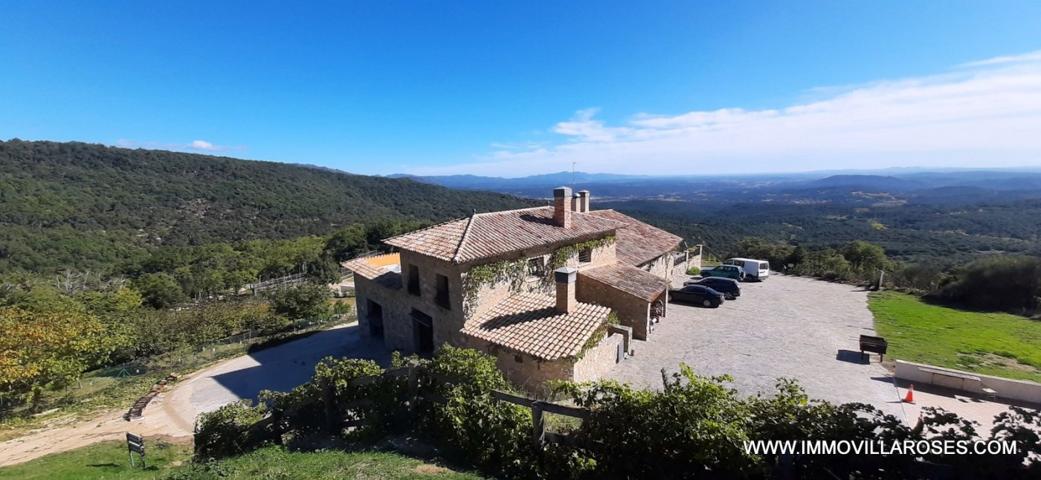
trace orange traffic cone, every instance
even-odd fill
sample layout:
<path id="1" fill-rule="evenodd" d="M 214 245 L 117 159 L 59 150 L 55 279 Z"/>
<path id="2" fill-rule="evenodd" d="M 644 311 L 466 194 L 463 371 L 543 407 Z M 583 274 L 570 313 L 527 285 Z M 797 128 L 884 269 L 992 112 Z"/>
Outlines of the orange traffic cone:
<path id="1" fill-rule="evenodd" d="M 909 388 L 905 397 L 902 402 L 914 404 L 914 385 L 910 384 Z"/>

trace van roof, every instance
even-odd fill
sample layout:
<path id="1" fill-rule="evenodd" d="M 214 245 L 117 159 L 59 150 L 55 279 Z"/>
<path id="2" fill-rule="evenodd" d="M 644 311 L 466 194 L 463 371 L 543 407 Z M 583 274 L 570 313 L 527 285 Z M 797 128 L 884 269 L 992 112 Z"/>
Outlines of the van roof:
<path id="1" fill-rule="evenodd" d="M 747 261 L 758 262 L 769 263 L 768 261 L 764 260 L 756 259 L 733 257 L 734 258 L 729 258 L 726 260 L 734 260 Z"/>

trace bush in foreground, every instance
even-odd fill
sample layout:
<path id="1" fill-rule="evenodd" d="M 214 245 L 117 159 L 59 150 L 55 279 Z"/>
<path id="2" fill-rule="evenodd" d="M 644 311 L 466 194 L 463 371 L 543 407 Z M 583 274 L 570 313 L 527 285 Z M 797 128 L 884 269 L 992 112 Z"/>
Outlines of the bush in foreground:
<path id="1" fill-rule="evenodd" d="M 860 478 L 894 478 L 927 476 L 953 471 L 979 476 L 1018 476 L 1041 473 L 1038 463 L 1023 465 L 1028 454 L 1041 455 L 1037 434 L 1041 427 L 1041 415 L 1015 408 L 996 418 L 996 427 L 986 439 L 1015 439 L 1021 442 L 1021 455 L 961 457 L 953 455 L 934 455 L 919 459 L 908 456 L 806 456 L 786 458 L 752 454 L 744 449 L 746 440 L 869 440 L 889 442 L 935 438 L 958 440 L 982 440 L 970 423 L 940 409 L 925 409 L 922 427 L 913 429 L 865 404 L 836 405 L 810 400 L 793 381 L 781 380 L 774 396 L 744 398 L 725 385 L 729 377 L 700 377 L 686 366 L 670 376 L 663 375 L 662 391 L 644 390 L 610 381 L 557 384 L 556 395 L 588 410 L 590 416 L 572 429 L 565 444 L 538 446 L 533 442 L 530 410 L 493 399 L 491 392 L 510 388 L 490 356 L 473 350 L 445 347 L 431 360 L 408 359 L 416 377 L 385 374 L 379 366 L 363 360 L 324 360 L 311 381 L 286 394 L 275 394 L 264 397 L 272 406 L 268 415 L 262 407 L 236 407 L 204 416 L 196 435 L 197 456 L 224 454 L 309 435 L 331 435 L 365 447 L 381 437 L 402 436 L 421 439 L 447 457 L 501 478 L 690 478 L 703 477 L 758 478 L 781 476 Z M 251 427 L 244 426 L 247 420 L 257 420 Z"/>

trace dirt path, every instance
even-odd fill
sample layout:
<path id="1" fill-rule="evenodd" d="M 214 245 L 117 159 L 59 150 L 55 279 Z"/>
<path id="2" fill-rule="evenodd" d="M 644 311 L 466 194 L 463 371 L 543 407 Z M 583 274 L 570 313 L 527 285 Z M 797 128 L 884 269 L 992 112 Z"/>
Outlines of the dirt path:
<path id="1" fill-rule="evenodd" d="M 122 419 L 124 409 L 108 412 L 88 421 L 46 427 L 23 436 L 0 443 L 0 467 L 21 463 L 49 454 L 67 451 L 102 441 L 124 439 L 126 431 L 150 437 L 162 436 L 166 441 L 191 442 L 196 416 L 241 399 L 253 399 L 263 389 L 285 391 L 309 380 L 316 363 L 325 356 L 371 358 L 385 363 L 390 356 L 382 349 L 362 340 L 357 333 L 357 323 L 329 329 L 292 342 L 224 361 L 183 378 L 170 389 L 155 397 L 145 410 L 142 418 L 128 422 Z"/>
<path id="2" fill-rule="evenodd" d="M 164 404 L 169 395 L 177 391 L 184 383 L 179 383 L 174 390 L 159 395 L 146 408 L 144 417 L 128 422 L 122 418 L 125 410 L 107 412 L 89 421 L 46 427 L 23 436 L 0 443 L 0 466 L 6 466 L 25 462 L 49 454 L 71 450 L 102 441 L 124 439 L 126 431 L 150 437 L 162 436 L 165 440 L 175 442 L 190 442 L 192 435 L 192 423 L 186 421 L 180 413 Z"/>

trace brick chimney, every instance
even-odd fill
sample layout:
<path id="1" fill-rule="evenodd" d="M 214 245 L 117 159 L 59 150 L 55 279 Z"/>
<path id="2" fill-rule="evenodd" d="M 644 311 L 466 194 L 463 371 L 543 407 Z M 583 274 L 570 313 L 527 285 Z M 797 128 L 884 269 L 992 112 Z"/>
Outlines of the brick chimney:
<path id="1" fill-rule="evenodd" d="M 583 212 L 588 212 L 590 209 L 590 203 L 589 205 L 590 197 L 590 192 L 587 190 L 581 190 L 577 193 L 579 198 L 578 203 L 579 207 L 576 211 Z"/>
<path id="2" fill-rule="evenodd" d="M 572 193 L 570 187 L 559 187 L 554 190 L 554 212 L 553 219 L 555 225 L 565 228 L 571 228 L 571 209 Z"/>
<path id="3" fill-rule="evenodd" d="M 577 309 L 576 290 L 576 281 L 578 269 L 573 267 L 564 267 L 554 270 L 554 278 L 556 286 L 556 312 L 564 314 L 572 313 Z"/>

